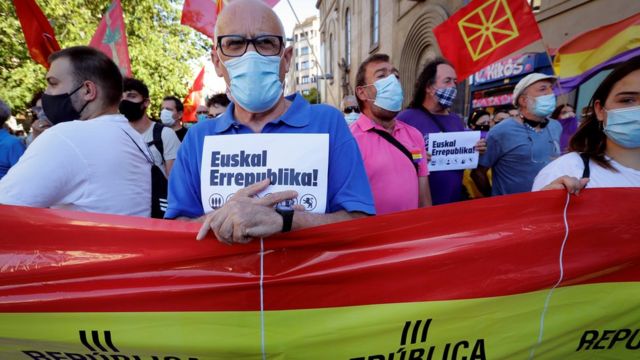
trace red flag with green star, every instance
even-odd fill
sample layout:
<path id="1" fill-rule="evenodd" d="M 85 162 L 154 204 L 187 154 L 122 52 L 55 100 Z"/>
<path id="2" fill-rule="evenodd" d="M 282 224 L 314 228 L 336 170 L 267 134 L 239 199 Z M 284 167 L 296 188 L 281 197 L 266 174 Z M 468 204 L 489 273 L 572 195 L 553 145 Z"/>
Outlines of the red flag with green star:
<path id="1" fill-rule="evenodd" d="M 120 0 L 114 0 L 105 13 L 89 45 L 101 51 L 111 58 L 118 66 L 122 74 L 129 77 L 132 75 L 129 55 L 127 41 L 125 25 L 122 8 Z"/>

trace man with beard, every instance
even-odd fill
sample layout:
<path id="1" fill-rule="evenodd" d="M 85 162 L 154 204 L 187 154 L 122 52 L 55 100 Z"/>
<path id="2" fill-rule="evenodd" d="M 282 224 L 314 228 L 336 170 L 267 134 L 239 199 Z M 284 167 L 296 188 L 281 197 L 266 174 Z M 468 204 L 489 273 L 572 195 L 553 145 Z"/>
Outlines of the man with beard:
<path id="1" fill-rule="evenodd" d="M 124 90 L 119 109 L 122 114 L 129 120 L 130 125 L 140 133 L 145 141 L 148 145 L 153 159 L 153 163 L 158 166 L 168 180 L 172 167 L 176 157 L 180 142 L 175 132 L 170 127 L 166 127 L 159 123 L 151 121 L 147 115 L 147 110 L 150 104 L 149 91 L 147 86 L 141 80 L 130 78 L 124 79 Z M 159 148 L 163 149 L 162 153 Z"/>
<path id="2" fill-rule="evenodd" d="M 51 65 L 46 76 L 47 87 L 42 97 L 42 104 L 45 115 L 54 126 L 43 133 L 28 148 L 20 160 L 0 182 L 0 204 L 58 208 L 82 211 L 127 215 L 150 216 L 150 166 L 148 160 L 149 155 L 141 136 L 130 127 L 125 117 L 117 112 L 122 94 L 122 77 L 116 64 L 100 51 L 84 46 L 65 48 L 48 57 Z M 32 185 L 35 179 L 39 180 L 38 186 Z"/>
<path id="3" fill-rule="evenodd" d="M 373 194 L 376 214 L 382 214 L 413 209 L 420 207 L 431 206 L 431 195 L 429 189 L 425 145 L 423 137 L 417 129 L 396 120 L 396 116 L 402 107 L 403 93 L 398 77 L 398 72 L 390 62 L 388 54 L 373 54 L 360 65 L 356 77 L 356 94 L 359 107 L 363 112 L 358 119 L 350 128 L 359 146 Z"/>

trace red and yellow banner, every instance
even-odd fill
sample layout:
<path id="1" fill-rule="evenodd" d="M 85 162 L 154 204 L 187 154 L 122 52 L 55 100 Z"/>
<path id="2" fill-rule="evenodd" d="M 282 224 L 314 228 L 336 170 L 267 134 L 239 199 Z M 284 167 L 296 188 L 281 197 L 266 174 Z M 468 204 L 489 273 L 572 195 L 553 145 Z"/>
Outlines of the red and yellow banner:
<path id="1" fill-rule="evenodd" d="M 476 0 L 461 8 L 448 19 L 434 28 L 433 32 L 444 57 L 448 59 L 456 70 L 459 79 L 463 80 L 477 71 L 509 55 L 535 41 L 542 38 L 535 18 L 527 0 Z"/>
<path id="2" fill-rule="evenodd" d="M 241 246 L 226 246 L 211 238 L 200 242 L 194 240 L 199 224 L 194 223 L 5 206 L 0 206 L 0 221 L 3 231 L 0 249 L 0 359 L 131 360 L 226 359 L 636 359 L 640 353 L 640 226 L 636 208 L 640 198 L 638 189 L 594 189 L 570 198 L 565 217 L 566 194 L 556 191 L 498 197 L 357 220 L 303 230 Z"/>

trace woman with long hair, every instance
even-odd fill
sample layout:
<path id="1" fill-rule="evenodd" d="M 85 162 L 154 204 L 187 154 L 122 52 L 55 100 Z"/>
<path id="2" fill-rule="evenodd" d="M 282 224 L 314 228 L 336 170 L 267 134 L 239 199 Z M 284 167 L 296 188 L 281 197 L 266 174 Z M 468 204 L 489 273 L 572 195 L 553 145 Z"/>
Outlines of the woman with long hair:
<path id="1" fill-rule="evenodd" d="M 577 193 L 585 187 L 640 187 L 640 55 L 620 65 L 609 74 L 596 90 L 590 102 L 590 107 L 594 110 L 586 116 L 578 130 L 570 141 L 569 147 L 571 152 L 553 161 L 539 172 L 533 184 L 533 190 L 566 189 L 571 193 Z"/>

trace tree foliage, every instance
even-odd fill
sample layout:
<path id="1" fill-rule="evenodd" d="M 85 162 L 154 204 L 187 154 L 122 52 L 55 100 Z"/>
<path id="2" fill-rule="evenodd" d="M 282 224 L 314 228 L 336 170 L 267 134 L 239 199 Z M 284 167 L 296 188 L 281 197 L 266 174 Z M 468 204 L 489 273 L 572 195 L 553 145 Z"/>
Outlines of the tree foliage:
<path id="1" fill-rule="evenodd" d="M 182 98 L 186 95 L 194 77 L 193 68 L 197 66 L 199 59 L 206 55 L 210 40 L 190 28 L 180 24 L 180 19 L 183 0 L 121 0 L 125 19 L 133 76 L 145 82 L 149 88 L 152 102 L 152 114 L 156 113 L 164 95 L 175 95 Z M 12 1 L 0 1 L 0 97 L 8 102 L 16 112 L 24 110 L 33 93 L 46 87 L 45 78 L 46 70 L 30 58 L 19 22 Z M 54 28 L 57 40 L 62 48 L 77 45 L 88 45 L 104 13 L 112 0 L 37 0 L 38 4 Z"/>
<path id="2" fill-rule="evenodd" d="M 317 88 L 312 88 L 307 91 L 308 92 L 303 92 L 303 96 L 309 103 L 314 104 L 321 103 L 320 95 L 319 94 Z"/>

